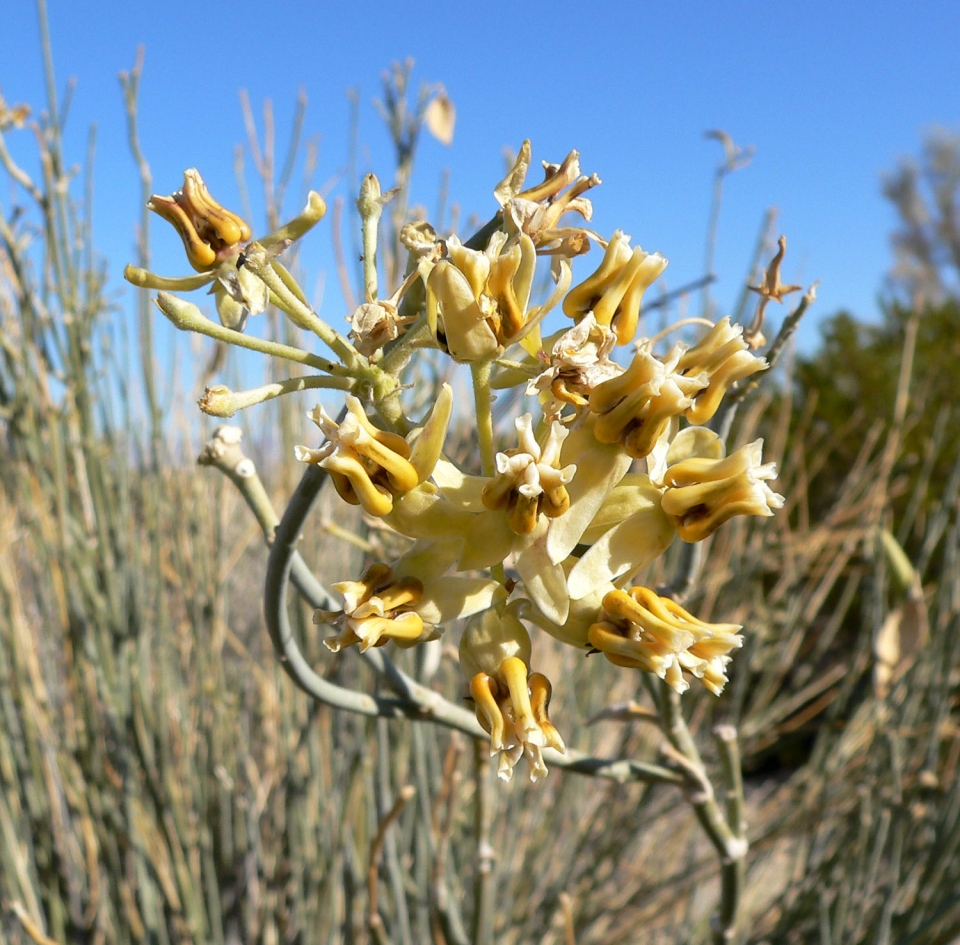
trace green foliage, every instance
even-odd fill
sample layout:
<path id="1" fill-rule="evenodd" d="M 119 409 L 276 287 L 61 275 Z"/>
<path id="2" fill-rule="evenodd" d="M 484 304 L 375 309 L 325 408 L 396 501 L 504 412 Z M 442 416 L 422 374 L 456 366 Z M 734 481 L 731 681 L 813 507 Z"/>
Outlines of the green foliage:
<path id="1" fill-rule="evenodd" d="M 813 355 L 799 359 L 794 373 L 800 401 L 808 413 L 797 423 L 807 423 L 813 433 L 832 442 L 829 457 L 823 457 L 814 482 L 812 511 L 820 515 L 831 504 L 857 459 L 871 430 L 879 430 L 881 441 L 890 435 L 894 425 L 895 406 L 904 358 L 904 341 L 911 312 L 893 304 L 880 324 L 861 323 L 843 311 L 822 323 L 822 345 Z M 918 530 L 912 541 L 922 539 L 924 516 L 946 486 L 960 443 L 960 429 L 954 421 L 957 408 L 957 373 L 960 368 L 960 301 L 949 297 L 938 305 L 925 307 L 917 317 L 914 364 L 906 391 L 908 398 L 900 454 L 893 472 L 890 498 L 895 524 L 899 527 L 919 484 L 925 493 L 910 514 Z"/>

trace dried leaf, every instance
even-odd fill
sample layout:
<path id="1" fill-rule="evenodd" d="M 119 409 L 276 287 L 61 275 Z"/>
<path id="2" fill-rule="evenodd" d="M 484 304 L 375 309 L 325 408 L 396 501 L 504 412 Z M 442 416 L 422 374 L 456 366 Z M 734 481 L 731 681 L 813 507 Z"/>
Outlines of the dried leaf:
<path id="1" fill-rule="evenodd" d="M 915 581 L 907 598 L 901 606 L 890 612 L 882 625 L 874 645 L 874 653 L 876 660 L 874 671 L 875 692 L 881 699 L 889 690 L 892 684 L 912 666 L 919 651 L 926 644 L 929 634 L 928 616 L 919 581 Z"/>
<path id="2" fill-rule="evenodd" d="M 453 139 L 456 116 L 456 110 L 454 105 L 443 89 L 427 105 L 424 115 L 424 123 L 432 135 L 443 144 L 449 146 Z"/>

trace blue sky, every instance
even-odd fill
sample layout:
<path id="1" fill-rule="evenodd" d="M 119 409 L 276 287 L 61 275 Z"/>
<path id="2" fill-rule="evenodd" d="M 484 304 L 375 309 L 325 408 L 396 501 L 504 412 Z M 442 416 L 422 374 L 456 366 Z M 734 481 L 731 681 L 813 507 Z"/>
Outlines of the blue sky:
<path id="1" fill-rule="evenodd" d="M 605 234 L 620 226 L 645 248 L 668 256 L 667 287 L 676 287 L 700 276 L 713 170 L 720 156 L 719 144 L 703 139 L 704 130 L 723 127 L 740 144 L 757 148 L 752 165 L 727 179 L 715 268 L 721 278 L 713 291 L 722 311 L 735 303 L 764 209 L 776 205 L 789 247 L 784 279 L 805 284 L 820 278 L 818 316 L 846 307 L 860 317 L 875 317 L 883 278 L 891 263 L 888 238 L 895 216 L 880 194 L 881 173 L 919 150 L 923 135 L 935 126 L 960 129 L 960 99 L 954 83 L 960 4 L 879 2 L 502 4 L 263 3 L 235 0 L 213 15 L 211 6 L 173 0 L 130 3 L 50 0 L 49 13 L 59 86 L 76 77 L 67 138 L 71 159 L 83 160 L 89 124 L 97 123 L 95 235 L 119 293 L 122 264 L 132 257 L 140 187 L 128 151 L 118 72 L 132 66 L 139 43 L 146 46 L 141 101 L 141 137 L 158 193 L 176 190 L 184 167 L 198 166 L 221 203 L 238 207 L 233 148 L 246 139 L 237 92 L 244 87 L 258 112 L 265 97 L 274 101 L 279 141 L 285 143 L 296 94 L 302 87 L 309 98 L 305 134 L 321 138 L 316 185 L 335 183 L 333 193 L 347 196 L 348 87 L 360 93 L 360 167 L 389 180 L 393 165 L 385 132 L 371 102 L 379 92 L 380 73 L 393 59 L 415 58 L 414 81 L 443 82 L 459 113 L 452 147 L 423 138 L 411 196 L 433 209 L 440 174 L 450 168 L 450 196 L 464 213 L 487 217 L 494 207 L 491 190 L 503 173 L 503 150 L 531 137 L 536 160 L 560 161 L 569 149 L 578 148 L 585 173 L 597 172 L 605 183 L 594 193 L 595 227 Z M 6 0 L 0 86 L 8 102 L 43 106 L 43 89 L 36 9 L 30 0 Z M 326 272 L 323 314 L 339 327 L 343 313 L 333 274 L 330 228 L 323 223 L 311 236 L 306 260 L 319 285 Z M 158 221 L 153 231 L 156 269 L 184 273 L 177 238 Z M 16 154 L 29 154 L 26 138 L 10 142 Z M 805 347 L 817 340 L 812 323 L 801 336 Z M 286 210 L 297 210 L 300 189 L 294 188 Z M 3 193 L 0 204 L 9 213 L 10 194 Z M 248 159 L 248 187 L 256 186 Z"/>

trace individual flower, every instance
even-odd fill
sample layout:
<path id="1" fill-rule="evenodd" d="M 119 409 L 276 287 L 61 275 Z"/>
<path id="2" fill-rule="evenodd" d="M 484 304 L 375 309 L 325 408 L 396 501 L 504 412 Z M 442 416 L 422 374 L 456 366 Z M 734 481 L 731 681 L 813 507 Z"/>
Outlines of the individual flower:
<path id="1" fill-rule="evenodd" d="M 707 374 L 703 373 L 690 377 L 677 371 L 683 348 L 678 345 L 662 360 L 653 355 L 647 342 L 639 347 L 629 367 L 620 375 L 602 383 L 593 389 L 589 398 L 590 409 L 598 415 L 594 429 L 597 440 L 603 443 L 621 443 L 628 455 L 636 459 L 647 457 L 674 420 L 694 406 L 696 395 L 708 386 Z"/>
<path id="2" fill-rule="evenodd" d="M 558 227 L 560 219 L 566 213 L 577 212 L 588 222 L 592 216 L 592 204 L 582 194 L 601 183 L 597 175 L 581 176 L 578 151 L 571 151 L 560 165 L 543 162 L 544 179 L 541 183 L 525 189 L 524 185 L 531 160 L 530 140 L 525 140 L 513 166 L 504 179 L 494 190 L 494 195 L 503 208 L 504 224 L 509 234 L 523 233 L 530 237 L 539 253 L 560 254 L 569 257 L 585 252 L 590 249 L 590 238 L 597 238 L 595 234 L 582 227 Z"/>
<path id="3" fill-rule="evenodd" d="M 598 269 L 584 281 L 569 291 L 563 304 L 564 313 L 578 321 L 592 310 L 598 324 L 615 330 L 618 345 L 626 345 L 632 340 L 636 332 L 643 295 L 648 287 L 660 276 L 666 267 L 668 261 L 659 253 L 647 253 L 639 247 L 630 248 L 629 237 L 617 229 L 608 243 L 604 257 Z"/>
<path id="4" fill-rule="evenodd" d="M 445 503 L 472 516 L 462 523 L 444 515 L 445 523 L 462 535 L 462 549 L 458 564 L 459 570 L 485 568 L 510 561 L 523 582 L 526 595 L 546 620 L 561 626 L 568 618 L 571 602 L 564 565 L 612 489 L 623 478 L 632 461 L 618 445 L 599 444 L 591 431 L 592 419 L 587 417 L 582 425 L 568 434 L 558 423 L 552 425 L 542 448 L 531 443 L 501 460 L 504 471 L 495 489 L 487 488 L 498 479 L 466 475 L 451 463 L 440 460 L 432 475 Z M 541 513 L 540 499 L 558 472 L 569 503 L 565 510 L 553 517 Z M 526 483 L 509 475 L 515 463 L 529 479 L 539 478 L 542 492 L 536 494 L 537 516 L 533 529 L 526 533 L 515 531 L 511 524 L 527 524 L 535 502 L 519 490 Z M 547 464 L 548 470 L 540 469 L 554 452 L 559 440 L 560 460 Z M 576 466 L 576 474 L 566 478 L 563 470 Z M 560 511 L 555 500 L 548 500 L 552 511 Z M 495 502 L 503 506 L 491 510 L 487 504 Z"/>
<path id="5" fill-rule="evenodd" d="M 493 305 L 489 318 L 495 334 L 500 344 L 506 348 L 521 332 L 527 324 L 528 308 L 536 262 L 536 252 L 531 238 L 522 232 L 511 247 L 502 251 L 492 259 L 484 293 Z"/>
<path id="6" fill-rule="evenodd" d="M 199 172 L 192 168 L 184 171 L 184 184 L 180 190 L 169 196 L 153 195 L 147 206 L 173 225 L 183 241 L 188 261 L 199 275 L 184 277 L 164 277 L 133 266 L 126 266 L 124 277 L 137 287 L 174 291 L 191 291 L 210 284 L 221 323 L 226 327 L 242 332 L 248 317 L 265 311 L 269 301 L 269 291 L 261 279 L 243 264 L 245 247 L 255 245 L 272 257 L 292 241 L 298 239 L 323 217 L 327 206 L 318 193 L 310 191 L 306 206 L 300 215 L 252 245 L 250 228 L 242 218 L 223 208 L 210 194 Z M 292 279 L 279 263 L 271 258 L 270 263 L 291 284 Z"/>
<path id="7" fill-rule="evenodd" d="M 525 414 L 515 421 L 518 436 L 519 446 L 496 455 L 497 474 L 483 489 L 481 498 L 485 507 L 491 510 L 506 510 L 508 527 L 517 535 L 528 535 L 533 531 L 541 514 L 553 519 L 561 515 L 571 506 L 567 487 L 576 472 L 576 466 L 571 464 L 561 469 L 559 465 L 560 451 L 568 432 L 560 423 L 551 423 L 543 447 L 535 439 L 531 414 Z"/>
<path id="8" fill-rule="evenodd" d="M 445 384 L 428 421 L 413 447 L 399 434 L 380 430 L 369 421 L 359 400 L 350 394 L 346 398 L 346 414 L 340 424 L 333 420 L 320 404 L 308 416 L 319 426 L 328 440 L 318 450 L 300 446 L 295 447 L 297 460 L 320 466 L 327 470 L 340 496 L 350 504 L 360 505 L 370 515 L 383 518 L 393 510 L 395 498 L 412 490 L 429 477 L 439 457 L 452 407 L 452 390 Z"/>
<path id="9" fill-rule="evenodd" d="M 481 612 L 506 596 L 502 586 L 492 579 L 449 576 L 443 574 L 454 561 L 449 549 L 440 543 L 418 543 L 392 566 L 379 563 L 369 566 L 359 581 L 345 581 L 332 585 L 343 597 L 343 607 L 336 611 L 317 610 L 313 622 L 335 628 L 337 633 L 323 642 L 333 653 L 357 643 L 361 651 L 391 641 L 404 648 L 435 638 L 445 624 Z"/>
<path id="10" fill-rule="evenodd" d="M 560 453 L 568 431 L 557 423 L 551 425 L 541 446 L 534 436 L 530 414 L 516 420 L 519 446 L 496 455 L 497 473 L 493 478 L 466 476 L 449 463 L 439 463 L 433 474 L 445 501 L 454 507 L 474 514 L 462 532 L 463 542 L 458 569 L 471 570 L 501 564 L 511 557 L 529 596 L 550 619 L 563 622 L 569 605 L 564 573 L 559 563 L 574 545 L 564 550 L 561 556 L 552 558 L 547 548 L 551 526 L 569 514 L 571 484 L 575 479 L 576 465 L 561 465 Z"/>
<path id="11" fill-rule="evenodd" d="M 784 497 L 772 491 L 766 482 L 776 478 L 776 463 L 762 464 L 762 438 L 742 447 L 726 458 L 694 455 L 669 464 L 663 476 L 663 482 L 666 487 L 661 502 L 663 511 L 674 518 L 681 538 L 688 542 L 700 541 L 712 534 L 720 525 L 736 515 L 773 516 L 773 510 L 783 507 Z M 723 448 L 718 438 L 710 441 L 714 450 Z M 687 433 L 701 428 L 688 428 Z"/>
<path id="12" fill-rule="evenodd" d="M 426 313 L 429 326 L 440 347 L 447 351 L 456 362 L 469 362 L 486 360 L 495 356 L 500 347 L 495 333 L 487 319 L 468 276 L 450 261 L 445 259 L 435 263 L 421 261 L 420 268 L 426 287 Z M 483 274 L 485 281 L 489 269 Z"/>
<path id="13" fill-rule="evenodd" d="M 188 260 L 196 271 L 205 272 L 214 268 L 226 259 L 234 257 L 240 252 L 242 244 L 250 240 L 252 235 L 250 228 L 243 219 L 222 207 L 210 194 L 199 172 L 194 167 L 184 171 L 184 183 L 180 190 L 169 196 L 152 195 L 147 206 L 174 226 L 183 241 Z"/>
<path id="14" fill-rule="evenodd" d="M 491 753 L 499 756 L 498 776 L 503 780 L 510 780 L 516 764 L 524 754 L 528 758 L 531 781 L 539 781 L 548 772 L 542 757 L 542 748 L 548 746 L 565 753 L 565 743 L 549 719 L 548 710 L 552 690 L 549 681 L 541 673 L 530 673 L 531 649 L 529 634 L 517 615 L 525 601 L 514 601 L 500 615 L 493 608 L 475 616 L 468 623 L 460 643 L 460 665 L 476 707 L 477 720 L 490 735 Z"/>
<path id="15" fill-rule="evenodd" d="M 416 321 L 418 316 L 414 315 L 401 315 L 399 307 L 401 300 L 420 276 L 415 268 L 407 276 L 394 293 L 387 299 L 370 299 L 358 306 L 352 314 L 346 319 L 351 326 L 350 337 L 357 351 L 370 358 L 388 343 L 399 337 L 409 325 Z"/>
<path id="16" fill-rule="evenodd" d="M 553 345 L 547 368 L 528 383 L 526 392 L 528 396 L 544 395 L 542 406 L 545 418 L 549 420 L 558 419 L 566 406 L 571 405 L 578 409 L 587 405 L 590 392 L 601 383 L 623 373 L 623 368 L 609 358 L 616 344 L 616 336 L 613 331 L 597 323 L 594 314 L 590 312 L 572 328 L 561 334 Z"/>
<path id="17" fill-rule="evenodd" d="M 684 412 L 686 417 L 692 424 L 700 425 L 706 423 L 713 417 L 726 393 L 732 385 L 745 378 L 768 367 L 766 360 L 750 353 L 748 344 L 743 340 L 743 327 L 731 325 L 729 317 L 725 317 L 713 327 L 701 341 L 683 353 L 676 367 L 677 372 L 690 377 L 699 377 L 705 374 L 708 381 L 707 387 L 698 392 L 694 398 L 694 404 Z"/>
<path id="18" fill-rule="evenodd" d="M 590 644 L 617 665 L 637 668 L 656 674 L 680 694 L 690 687 L 686 676 L 696 677 L 713 693 L 719 695 L 727 681 L 726 670 L 732 650 L 742 646 L 741 626 L 732 624 L 712 624 L 699 620 L 675 602 L 643 587 L 632 587 L 629 591 L 613 590 L 605 595 L 598 621 L 589 628 L 588 637 Z"/>
<path id="19" fill-rule="evenodd" d="M 422 258 L 418 267 L 426 287 L 427 319 L 435 338 L 459 362 L 488 359 L 518 338 L 527 326 L 529 302 L 536 262 L 536 251 L 529 237 L 522 233 L 508 245 L 508 235 L 498 230 L 483 251 L 464 246 L 455 235 L 445 241 L 447 258 L 437 262 L 431 257 Z"/>
<path id="20" fill-rule="evenodd" d="M 361 303 L 347 319 L 351 327 L 349 336 L 358 352 L 369 357 L 389 342 L 399 337 L 408 325 L 416 321 L 416 316 L 401 316 L 393 299 Z"/>

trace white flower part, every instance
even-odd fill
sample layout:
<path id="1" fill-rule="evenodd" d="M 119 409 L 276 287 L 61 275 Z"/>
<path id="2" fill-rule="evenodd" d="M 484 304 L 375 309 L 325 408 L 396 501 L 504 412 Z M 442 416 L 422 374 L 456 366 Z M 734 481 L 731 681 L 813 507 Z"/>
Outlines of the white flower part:
<path id="1" fill-rule="evenodd" d="M 525 232 L 529 235 L 537 233 L 539 226 L 545 210 L 539 202 L 519 197 L 515 197 L 504 206 L 504 221 L 510 233 Z"/>
<path id="2" fill-rule="evenodd" d="M 360 304 L 351 315 L 345 318 L 350 325 L 350 334 L 358 351 L 368 357 L 401 334 L 401 330 L 415 320 L 415 316 L 400 316 L 397 306 L 389 300 L 377 300 Z"/>
<path id="3" fill-rule="evenodd" d="M 528 413 L 516 419 L 515 423 L 518 434 L 519 449 L 510 453 L 497 453 L 496 466 L 499 474 L 517 483 L 518 492 L 525 497 L 534 498 L 546 491 L 554 490 L 571 482 L 576 471 L 577 465 L 571 464 L 559 470 L 555 465 L 559 460 L 562 445 L 569 431 L 557 421 L 552 422 L 544 447 L 540 447 L 534 435 L 532 415 Z"/>
<path id="4" fill-rule="evenodd" d="M 746 472 L 747 478 L 754 487 L 752 492 L 757 500 L 758 505 L 765 504 L 769 515 L 773 515 L 773 510 L 783 508 L 785 501 L 785 496 L 775 492 L 768 486 L 767 482 L 778 478 L 776 462 L 761 463 L 762 455 L 763 440 L 759 439 L 744 447 L 749 459 L 749 465 Z"/>
<path id="5" fill-rule="evenodd" d="M 323 461 L 342 449 L 339 433 L 340 427 L 319 403 L 313 410 L 307 413 L 308 418 L 318 425 L 326 438 L 326 442 L 316 449 L 298 444 L 294 447 L 295 457 L 299 461 L 316 465 L 322 465 Z"/>
<path id="6" fill-rule="evenodd" d="M 337 437 L 339 429 L 337 422 L 328 414 L 322 405 L 318 404 L 314 409 L 307 414 L 308 418 L 312 420 L 320 428 L 324 435 L 328 440 L 332 440 Z"/>
<path id="7" fill-rule="evenodd" d="M 614 331 L 597 323 L 592 312 L 588 312 L 578 323 L 560 336 L 553 346 L 548 368 L 527 384 L 527 396 L 535 396 L 546 391 L 549 395 L 543 407 L 545 416 L 552 418 L 558 417 L 564 406 L 577 398 L 586 399 L 593 388 L 599 384 L 623 373 L 623 368 L 609 357 L 616 345 L 617 337 Z M 554 384 L 558 379 L 562 382 L 569 399 L 558 398 L 553 391 Z"/>

